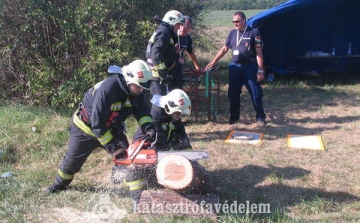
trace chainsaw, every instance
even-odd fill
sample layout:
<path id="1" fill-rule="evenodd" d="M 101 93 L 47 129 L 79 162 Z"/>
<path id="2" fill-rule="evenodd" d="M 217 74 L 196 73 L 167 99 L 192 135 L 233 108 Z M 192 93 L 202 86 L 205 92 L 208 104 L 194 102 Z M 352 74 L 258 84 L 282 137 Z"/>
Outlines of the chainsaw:
<path id="1" fill-rule="evenodd" d="M 142 140 L 137 141 L 133 143 L 126 149 L 125 154 L 123 158 L 119 159 L 114 158 L 113 162 L 116 164 L 128 166 L 131 165 L 135 165 L 139 166 L 144 165 L 144 166 L 149 165 L 153 165 L 155 164 L 164 157 L 171 154 L 180 155 L 192 161 L 202 160 L 204 159 L 208 159 L 209 155 L 207 151 L 185 150 L 159 151 L 155 149 L 156 140 L 150 144 L 149 140 L 149 136 L 145 136 Z"/>

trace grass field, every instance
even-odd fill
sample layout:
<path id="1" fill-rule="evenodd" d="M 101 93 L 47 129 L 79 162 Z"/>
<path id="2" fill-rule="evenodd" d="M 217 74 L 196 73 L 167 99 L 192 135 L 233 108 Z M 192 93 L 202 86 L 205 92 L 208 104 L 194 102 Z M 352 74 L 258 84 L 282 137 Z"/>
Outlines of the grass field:
<path id="1" fill-rule="evenodd" d="M 360 77 L 354 73 L 345 80 L 326 76 L 324 87 L 319 77 L 276 76 L 273 83 L 263 82 L 264 97 L 263 101 L 268 123 L 267 127 L 257 128 L 254 123 L 254 113 L 249 95 L 244 87 L 241 99 L 241 121 L 234 125 L 228 125 L 227 72 L 223 69 L 221 76 L 220 109 L 217 110 L 216 121 L 208 122 L 204 110 L 200 111 L 200 121 L 194 122 L 193 116 L 185 117 L 186 127 L 194 149 L 209 151 L 210 158 L 201 162 L 217 185 L 217 190 L 221 204 L 269 204 L 270 213 L 244 213 L 221 210 L 216 220 L 167 215 L 163 216 L 149 215 L 142 216 L 132 212 L 132 205 L 126 186 L 111 184 L 110 177 L 112 162 L 111 157 L 103 150 L 96 150 L 88 159 L 67 190 L 57 194 L 47 195 L 44 190 L 54 181 L 55 173 L 67 148 L 68 130 L 73 109 L 58 109 L 47 107 L 27 106 L 4 101 L 0 101 L 0 223 L 24 222 L 55 223 L 117 222 L 260 222 L 360 222 L 360 170 L 359 166 L 360 140 Z M 321 135 L 326 150 L 293 149 L 287 146 L 287 134 L 310 135 Z M 233 129 L 250 132 L 264 133 L 264 137 L 260 145 L 240 144 L 225 144 L 224 140 Z M 130 140 L 137 126 L 132 117 L 127 121 Z M 203 57 L 203 63 L 214 55 L 215 51 Z M 31 127 L 37 127 L 36 133 Z"/>
<path id="2" fill-rule="evenodd" d="M 232 18 L 233 14 L 237 11 L 243 11 L 248 19 L 265 10 L 244 10 L 238 9 L 240 10 L 214 10 L 207 13 L 205 13 L 205 17 L 204 18 L 205 24 L 211 24 L 212 27 L 227 27 L 231 28 L 233 27 Z"/>
<path id="3" fill-rule="evenodd" d="M 254 114 L 248 93 L 244 93 L 242 97 L 241 122 L 235 125 L 227 125 L 227 113 L 226 84 L 222 84 L 220 109 L 215 122 L 207 122 L 204 112 L 197 123 L 190 118 L 186 118 L 187 128 L 194 149 L 209 151 L 211 158 L 201 162 L 216 182 L 221 203 L 265 203 L 270 205 L 272 213 L 262 214 L 230 214 L 223 212 L 219 214 L 217 222 L 356 222 L 360 220 L 360 186 L 358 160 L 360 149 L 359 129 L 360 123 L 360 89 L 357 79 L 349 79 L 347 83 L 335 85 L 330 83 L 322 87 L 316 79 L 304 80 L 286 77 L 275 77 L 275 84 L 264 84 L 264 103 L 267 115 L 268 126 L 259 129 L 253 124 Z M 45 107 L 30 107 L 2 102 L 0 116 L 1 130 L 0 173 L 14 172 L 12 176 L 0 179 L 0 222 L 158 222 L 210 222 L 210 220 L 169 216 L 165 217 L 141 216 L 131 213 L 131 202 L 124 186 L 114 185 L 110 182 L 111 159 L 105 151 L 99 150 L 92 154 L 72 183 L 70 189 L 59 194 L 49 195 L 44 192 L 54 179 L 54 175 L 60 161 L 66 150 L 69 122 L 73 110 L 57 110 Z M 287 148 L 286 134 L 321 135 L 326 151 L 295 149 Z M 264 137 L 261 145 L 235 144 L 225 144 L 224 140 L 232 129 L 263 133 Z M 128 122 L 130 138 L 135 129 L 134 119 L 129 119 Z M 33 126 L 37 127 L 37 132 L 32 131 Z"/>

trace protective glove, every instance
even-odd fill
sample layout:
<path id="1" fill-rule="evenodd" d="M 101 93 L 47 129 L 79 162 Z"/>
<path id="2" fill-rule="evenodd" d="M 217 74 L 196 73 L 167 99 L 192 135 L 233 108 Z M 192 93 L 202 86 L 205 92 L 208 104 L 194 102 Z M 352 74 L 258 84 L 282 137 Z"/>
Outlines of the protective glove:
<path id="1" fill-rule="evenodd" d="M 166 137 L 164 133 L 161 131 L 155 131 L 154 129 L 150 129 L 146 131 L 146 135 L 149 136 L 149 141 L 152 142 L 156 141 L 156 144 L 161 145 L 165 145 L 166 141 Z"/>
<path id="2" fill-rule="evenodd" d="M 124 157 L 125 152 L 125 148 L 127 148 L 127 147 L 124 142 L 120 139 L 115 139 L 113 138 L 108 144 L 104 145 L 105 150 L 108 150 L 106 151 L 117 159 L 120 159 Z"/>
<path id="3" fill-rule="evenodd" d="M 158 132 L 156 132 L 156 137 L 155 141 L 156 139 L 156 144 L 157 144 L 162 146 L 166 144 L 166 136 L 164 132 L 160 131 Z"/>
<path id="4" fill-rule="evenodd" d="M 149 138 L 149 141 L 153 142 L 155 140 L 155 136 L 156 134 L 154 129 L 148 129 L 146 132 L 146 136 L 150 137 Z"/>

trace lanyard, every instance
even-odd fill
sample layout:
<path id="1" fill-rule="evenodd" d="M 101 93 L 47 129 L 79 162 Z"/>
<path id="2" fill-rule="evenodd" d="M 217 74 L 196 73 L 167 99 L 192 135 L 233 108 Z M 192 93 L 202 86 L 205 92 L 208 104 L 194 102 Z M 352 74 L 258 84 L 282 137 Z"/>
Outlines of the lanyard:
<path id="1" fill-rule="evenodd" d="M 237 49 L 239 45 L 242 40 L 247 28 L 247 26 L 246 26 L 240 39 L 239 39 L 238 35 L 239 37 L 239 33 L 240 31 L 237 32 L 237 39 L 236 37 L 237 43 L 236 47 Z"/>
<path id="2" fill-rule="evenodd" d="M 178 32 L 178 39 L 179 49 L 180 53 L 179 51 L 180 58 L 182 58 L 182 53 L 185 49 L 184 47 L 181 51 L 181 47 L 180 36 Z M 187 35 L 185 36 L 186 42 L 185 44 L 187 45 Z"/>

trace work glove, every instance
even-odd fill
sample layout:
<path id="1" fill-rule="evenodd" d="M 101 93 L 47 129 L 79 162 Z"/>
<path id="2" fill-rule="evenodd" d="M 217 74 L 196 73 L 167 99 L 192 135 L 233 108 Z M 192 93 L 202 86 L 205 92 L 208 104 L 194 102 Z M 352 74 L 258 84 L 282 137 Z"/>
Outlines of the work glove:
<path id="1" fill-rule="evenodd" d="M 149 141 L 153 142 L 155 139 L 155 137 L 156 133 L 154 129 L 149 129 L 147 130 L 145 135 L 149 137 Z"/>
<path id="2" fill-rule="evenodd" d="M 166 143 L 166 136 L 164 132 L 160 131 L 158 132 L 156 132 L 156 137 L 155 141 L 156 139 L 156 144 L 159 145 L 164 146 Z"/>
<path id="3" fill-rule="evenodd" d="M 125 153 L 125 149 L 128 147 L 124 141 L 120 139 L 115 139 L 113 138 L 108 144 L 104 145 L 104 147 L 106 151 L 117 159 L 120 159 L 124 157 Z"/>
<path id="4" fill-rule="evenodd" d="M 146 131 L 146 135 L 149 136 L 149 141 L 152 142 L 156 141 L 156 144 L 160 145 L 164 145 L 166 142 L 166 138 L 165 134 L 161 131 L 155 131 L 154 129 L 150 129 Z"/>

